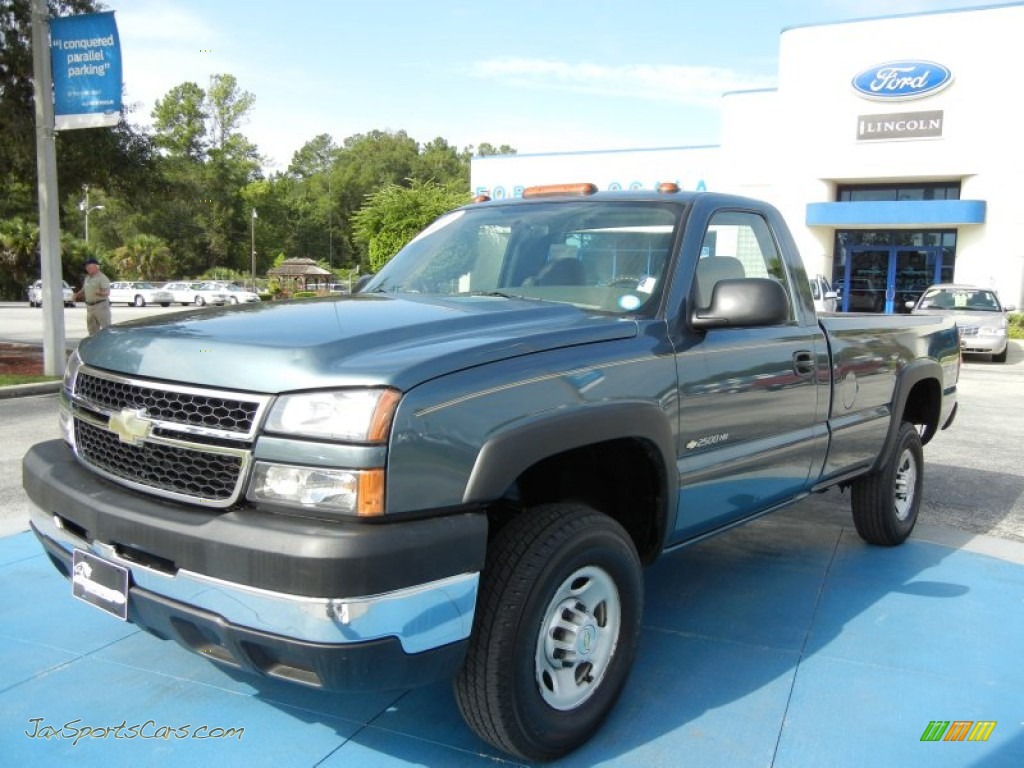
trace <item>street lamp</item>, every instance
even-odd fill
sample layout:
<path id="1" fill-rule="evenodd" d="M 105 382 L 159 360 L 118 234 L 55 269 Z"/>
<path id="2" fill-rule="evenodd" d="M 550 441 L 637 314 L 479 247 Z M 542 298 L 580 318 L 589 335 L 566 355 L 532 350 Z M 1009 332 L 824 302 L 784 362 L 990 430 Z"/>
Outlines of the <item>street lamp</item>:
<path id="1" fill-rule="evenodd" d="M 258 217 L 256 209 L 253 207 L 251 215 L 251 268 L 252 290 L 256 294 L 255 277 L 256 268 L 255 265 L 255 222 Z"/>
<path id="2" fill-rule="evenodd" d="M 79 202 L 79 210 L 84 213 L 84 239 L 87 244 L 89 240 L 89 215 L 91 211 L 106 209 L 104 205 L 89 206 L 89 189 L 87 185 L 83 186 L 85 196 L 84 200 Z"/>

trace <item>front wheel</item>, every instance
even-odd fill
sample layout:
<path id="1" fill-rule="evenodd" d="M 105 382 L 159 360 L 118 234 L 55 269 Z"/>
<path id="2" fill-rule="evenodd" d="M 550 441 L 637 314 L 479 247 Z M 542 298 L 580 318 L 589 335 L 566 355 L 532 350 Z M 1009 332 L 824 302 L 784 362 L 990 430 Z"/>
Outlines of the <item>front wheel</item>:
<path id="1" fill-rule="evenodd" d="M 200 307 L 205 306 L 206 302 L 202 296 L 197 295 L 194 302 L 196 306 Z"/>
<path id="2" fill-rule="evenodd" d="M 133 303 L 135 307 L 143 307 L 146 305 L 146 301 L 142 295 L 136 295 Z"/>
<path id="3" fill-rule="evenodd" d="M 923 449 L 920 435 L 912 423 L 902 421 L 894 445 L 884 464 L 879 469 L 854 481 L 852 492 L 852 508 L 855 525 L 859 535 L 869 543 L 885 546 L 894 546 L 903 543 L 915 526 L 919 511 L 923 486 Z"/>
<path id="4" fill-rule="evenodd" d="M 468 725 L 482 738 L 499 749 L 529 760 L 552 760 L 583 744 L 596 730 L 616 702 L 631 669 L 641 622 L 643 594 L 641 567 L 634 544 L 622 526 L 609 517 L 580 503 L 560 503 L 540 506 L 509 522 L 490 545 L 466 660 L 453 686 L 458 706 Z"/>

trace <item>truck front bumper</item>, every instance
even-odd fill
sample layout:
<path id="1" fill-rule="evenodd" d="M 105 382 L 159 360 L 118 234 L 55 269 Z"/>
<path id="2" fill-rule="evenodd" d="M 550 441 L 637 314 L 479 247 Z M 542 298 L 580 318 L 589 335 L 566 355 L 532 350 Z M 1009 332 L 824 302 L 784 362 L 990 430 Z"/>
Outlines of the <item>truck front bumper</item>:
<path id="1" fill-rule="evenodd" d="M 61 440 L 35 445 L 23 460 L 24 485 L 36 508 L 31 513 L 32 527 L 54 564 L 69 578 L 73 553 L 77 548 L 129 570 L 128 620 L 161 637 L 172 639 L 211 659 L 259 673 L 335 690 L 392 689 L 424 684 L 453 676 L 461 663 L 471 628 L 486 542 L 486 516 L 472 513 L 390 524 L 324 523 L 251 510 L 207 510 L 150 499 L 102 480 L 81 466 Z"/>

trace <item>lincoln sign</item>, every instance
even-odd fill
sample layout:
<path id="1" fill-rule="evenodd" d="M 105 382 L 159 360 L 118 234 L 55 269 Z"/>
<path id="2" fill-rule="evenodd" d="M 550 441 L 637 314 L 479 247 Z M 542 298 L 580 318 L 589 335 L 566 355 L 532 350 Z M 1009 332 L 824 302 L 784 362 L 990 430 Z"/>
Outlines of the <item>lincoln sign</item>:
<path id="1" fill-rule="evenodd" d="M 865 115 L 858 116 L 857 126 L 857 140 L 880 140 L 934 138 L 942 136 L 943 110 L 921 112 Z"/>

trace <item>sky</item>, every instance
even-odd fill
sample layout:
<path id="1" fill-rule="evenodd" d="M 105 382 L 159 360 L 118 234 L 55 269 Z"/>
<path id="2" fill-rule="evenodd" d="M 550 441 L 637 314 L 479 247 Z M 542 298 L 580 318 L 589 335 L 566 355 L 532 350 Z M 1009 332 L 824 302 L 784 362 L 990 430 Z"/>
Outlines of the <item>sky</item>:
<path id="1" fill-rule="evenodd" d="M 403 131 L 422 144 L 441 136 L 459 150 L 484 143 L 509 144 L 521 154 L 573 151 L 714 145 L 719 143 L 719 101 L 724 92 L 776 87 L 779 34 L 788 27 L 951 9 L 1013 4 L 964 0 L 621 0 L 517 0 L 513 3 L 473 0 L 104 0 L 105 9 L 115 11 L 121 43 L 126 104 L 136 105 L 129 121 L 149 126 L 154 103 L 176 85 L 190 80 L 205 88 L 212 74 L 230 73 L 256 101 L 242 132 L 260 148 L 266 172 L 285 171 L 294 152 L 320 133 L 330 134 L 339 145 L 349 136 L 374 130 Z"/>

